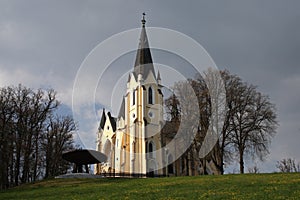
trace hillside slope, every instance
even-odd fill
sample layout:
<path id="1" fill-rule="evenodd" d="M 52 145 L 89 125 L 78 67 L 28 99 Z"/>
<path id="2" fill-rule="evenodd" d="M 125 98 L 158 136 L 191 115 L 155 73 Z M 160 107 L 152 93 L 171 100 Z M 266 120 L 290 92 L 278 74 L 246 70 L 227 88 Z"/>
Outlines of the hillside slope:
<path id="1" fill-rule="evenodd" d="M 254 174 L 234 175 L 212 176 L 184 177 L 160 178 L 136 179 L 117 178 L 83 179 L 57 179 L 47 180 L 31 184 L 23 185 L 15 188 L 0 192 L 0 199 L 90 199 L 94 200 L 99 199 L 172 199 L 176 198 L 183 199 L 300 199 L 300 173 L 282 174 Z"/>

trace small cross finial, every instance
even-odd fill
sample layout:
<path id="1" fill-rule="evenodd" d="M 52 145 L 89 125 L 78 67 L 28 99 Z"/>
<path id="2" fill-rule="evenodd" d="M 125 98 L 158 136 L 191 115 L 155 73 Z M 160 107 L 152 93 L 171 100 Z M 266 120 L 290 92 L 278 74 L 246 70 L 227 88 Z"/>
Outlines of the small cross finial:
<path id="1" fill-rule="evenodd" d="M 145 14 L 146 16 L 145 12 L 142 13 L 143 17 L 141 21 L 144 28 L 145 26 L 146 21 L 145 18 Z"/>

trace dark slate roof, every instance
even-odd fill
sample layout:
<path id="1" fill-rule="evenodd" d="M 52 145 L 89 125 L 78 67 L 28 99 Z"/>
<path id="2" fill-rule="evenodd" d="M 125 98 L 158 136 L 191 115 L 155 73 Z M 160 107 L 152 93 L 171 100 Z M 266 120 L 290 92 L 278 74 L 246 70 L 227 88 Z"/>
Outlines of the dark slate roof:
<path id="1" fill-rule="evenodd" d="M 99 130 L 104 129 L 105 122 L 106 120 L 105 109 L 103 109 L 102 116 L 100 121 Z"/>
<path id="2" fill-rule="evenodd" d="M 125 101 L 124 96 L 123 98 L 119 112 L 118 116 L 119 120 L 122 116 L 124 120 L 125 118 Z"/>
<path id="3" fill-rule="evenodd" d="M 137 74 L 142 74 L 143 79 L 145 79 L 148 75 L 151 70 L 155 78 L 155 75 L 153 63 L 151 53 L 149 46 L 148 40 L 145 27 L 145 20 L 143 17 L 142 24 L 143 24 L 140 37 L 139 44 L 137 52 L 136 57 L 133 74 L 134 74 L 136 78 L 139 75 Z"/>
<path id="4" fill-rule="evenodd" d="M 130 74 L 129 74 L 127 82 L 129 82 L 131 77 Z"/>
<path id="5" fill-rule="evenodd" d="M 107 113 L 107 114 L 109 118 L 111 125 L 113 129 L 113 132 L 117 131 L 116 130 L 116 121 L 117 119 L 113 117 L 112 117 L 110 112 Z"/>

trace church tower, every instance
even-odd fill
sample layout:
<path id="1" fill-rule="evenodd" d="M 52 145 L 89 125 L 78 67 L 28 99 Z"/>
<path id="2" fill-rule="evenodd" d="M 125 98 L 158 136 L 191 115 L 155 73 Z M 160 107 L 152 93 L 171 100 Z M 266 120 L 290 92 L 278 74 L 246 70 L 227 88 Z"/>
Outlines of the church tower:
<path id="1" fill-rule="evenodd" d="M 113 118 L 108 114 L 103 113 L 99 129 L 97 140 L 97 150 L 110 155 L 107 155 L 109 159 L 106 165 L 106 172 L 112 172 L 116 175 L 135 176 L 141 177 L 148 176 L 159 176 L 163 175 L 163 169 L 159 169 L 163 164 L 162 146 L 161 133 L 163 117 L 163 98 L 161 80 L 159 72 L 156 75 L 154 67 L 148 40 L 145 26 L 146 22 L 144 12 L 143 15 L 141 32 L 133 70 L 128 77 L 126 93 L 123 98 L 119 113 L 117 119 Z M 99 165 L 96 170 L 99 174 Z M 114 126 L 114 120 L 117 120 Z"/>
<path id="2" fill-rule="evenodd" d="M 155 71 L 145 25 L 146 23 L 145 14 L 143 14 L 141 31 L 133 69 L 128 78 L 126 90 L 124 94 L 118 115 L 115 119 L 110 112 L 103 111 L 97 135 L 97 143 L 96 150 L 105 154 L 108 158 L 105 163 L 100 163 L 95 166 L 95 173 L 110 176 L 148 177 L 163 176 L 181 176 L 205 174 L 219 174 L 218 168 L 211 157 L 200 160 L 196 147 L 192 147 L 191 150 L 184 153 L 178 157 L 176 146 L 182 144 L 184 139 L 177 136 L 179 125 L 178 121 L 174 120 L 163 122 L 163 97 L 160 73 Z M 175 143 L 174 152 L 165 146 L 174 139 Z"/>

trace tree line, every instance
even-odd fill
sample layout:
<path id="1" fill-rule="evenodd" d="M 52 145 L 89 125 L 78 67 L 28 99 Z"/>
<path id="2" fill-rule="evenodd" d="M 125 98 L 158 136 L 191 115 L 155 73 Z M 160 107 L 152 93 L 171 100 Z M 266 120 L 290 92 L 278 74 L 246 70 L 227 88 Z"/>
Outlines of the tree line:
<path id="1" fill-rule="evenodd" d="M 32 182 L 44 178 L 52 177 L 66 172 L 70 165 L 60 157 L 63 151 L 74 149 L 74 145 L 72 133 L 76 128 L 74 121 L 71 116 L 58 115 L 57 111 L 61 103 L 56 99 L 56 93 L 53 89 L 47 90 L 40 89 L 34 90 L 21 85 L 5 87 L 0 89 L 0 180 L 0 188 L 3 189 L 10 187 L 19 185 L 21 183 Z"/>
<path id="2" fill-rule="evenodd" d="M 173 90 L 174 94 L 164 101 L 169 120 L 180 123 L 180 119 L 184 118 L 188 118 L 192 121 L 198 121 L 199 125 L 192 144 L 184 154 L 191 156 L 199 156 L 201 147 L 204 145 L 204 139 L 207 134 L 213 135 L 213 132 L 217 133 L 217 138 L 210 136 L 212 141 L 217 141 L 213 148 L 205 155 L 200 157 L 201 164 L 205 168 L 207 161 L 213 162 L 220 174 L 224 174 L 224 166 L 234 161 L 238 161 L 240 168 L 240 173 L 244 173 L 245 166 L 244 162 L 246 158 L 263 160 L 269 152 L 270 141 L 274 136 L 278 125 L 275 105 L 270 100 L 268 96 L 263 94 L 257 90 L 257 87 L 244 81 L 236 75 L 231 75 L 228 70 L 221 71 L 217 71 L 210 69 L 204 73 L 204 76 L 197 75 L 196 78 L 175 83 Z M 193 89 L 193 93 L 197 96 L 200 115 L 200 117 L 194 118 L 193 111 L 186 112 L 185 107 L 188 107 L 190 103 L 188 99 L 192 94 L 186 89 L 189 84 Z"/>

